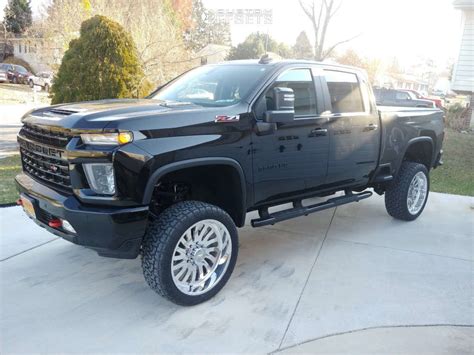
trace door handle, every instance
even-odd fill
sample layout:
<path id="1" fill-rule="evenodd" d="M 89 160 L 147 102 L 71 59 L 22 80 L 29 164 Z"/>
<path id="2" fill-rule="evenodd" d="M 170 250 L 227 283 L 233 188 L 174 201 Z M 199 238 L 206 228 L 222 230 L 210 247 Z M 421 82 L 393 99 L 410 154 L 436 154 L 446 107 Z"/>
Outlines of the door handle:
<path id="1" fill-rule="evenodd" d="M 368 131 L 372 130 L 376 130 L 378 129 L 378 125 L 372 123 L 368 125 L 367 124 L 366 129 Z"/>
<path id="2" fill-rule="evenodd" d="M 318 127 L 312 130 L 311 129 L 310 137 L 320 136 L 324 136 L 327 135 L 328 130 L 327 129 Z"/>

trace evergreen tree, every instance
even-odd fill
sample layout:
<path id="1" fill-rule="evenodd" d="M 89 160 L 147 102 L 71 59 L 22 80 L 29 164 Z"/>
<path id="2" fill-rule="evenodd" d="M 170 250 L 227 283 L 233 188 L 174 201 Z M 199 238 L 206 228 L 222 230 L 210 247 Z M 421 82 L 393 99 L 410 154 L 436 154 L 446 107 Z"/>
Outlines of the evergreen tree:
<path id="1" fill-rule="evenodd" d="M 260 32 L 256 32 L 250 34 L 243 42 L 232 48 L 227 59 L 229 60 L 248 59 L 257 59 L 267 52 L 273 52 L 284 58 L 288 58 L 292 56 L 291 49 L 283 43 L 278 42 L 268 35 Z"/>
<path id="2" fill-rule="evenodd" d="M 185 32 L 184 38 L 187 48 L 196 52 L 205 47 L 206 45 L 211 44 L 230 45 L 230 31 L 229 24 L 218 20 L 212 13 L 212 12 L 205 8 L 201 0 L 193 0 L 191 27 Z"/>
<path id="3" fill-rule="evenodd" d="M 64 56 L 52 88 L 52 104 L 112 98 L 142 97 L 150 91 L 150 85 L 146 79 L 139 61 L 135 45 L 130 35 L 117 23 L 103 16 L 97 15 L 83 22 L 81 26 L 80 37 L 71 41 L 69 47 Z"/>
<path id="4" fill-rule="evenodd" d="M 298 36 L 295 44 L 293 47 L 293 51 L 295 58 L 296 59 L 300 59 L 311 60 L 315 57 L 314 56 L 313 50 L 307 35 L 305 31 L 302 31 Z"/>
<path id="5" fill-rule="evenodd" d="M 30 0 L 9 0 L 7 5 L 4 10 L 4 21 L 7 31 L 11 32 L 18 35 L 23 33 L 31 26 L 32 22 L 32 12 L 30 4 Z"/>

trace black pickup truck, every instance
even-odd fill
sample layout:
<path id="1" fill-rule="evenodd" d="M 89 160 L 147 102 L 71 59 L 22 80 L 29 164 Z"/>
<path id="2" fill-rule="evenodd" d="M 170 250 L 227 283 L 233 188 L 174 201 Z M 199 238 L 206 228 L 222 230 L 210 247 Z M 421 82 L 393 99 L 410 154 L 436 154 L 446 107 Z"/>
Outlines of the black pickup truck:
<path id="1" fill-rule="evenodd" d="M 238 227 L 244 226 L 247 212 L 258 211 L 258 217 L 250 221 L 253 227 L 263 226 L 367 198 L 373 193 L 384 194 L 387 212 L 395 218 L 408 221 L 416 219 L 423 211 L 429 192 L 429 170 L 441 164 L 443 134 L 443 112 L 437 109 L 403 108 L 377 108 L 371 87 L 364 72 L 354 68 L 306 61 L 274 61 L 265 58 L 259 60 L 237 61 L 203 66 L 185 73 L 157 90 L 146 99 L 122 99 L 75 103 L 48 107 L 29 112 L 22 118 L 23 126 L 18 136 L 24 173 L 15 177 L 21 198 L 17 201 L 36 223 L 68 241 L 94 249 L 102 256 L 134 259 L 141 253 L 144 278 L 153 289 L 177 304 L 192 305 L 205 301 L 217 293 L 227 282 L 234 268 L 238 252 Z M 305 198 L 328 196 L 326 201 L 309 205 L 301 203 Z M 292 202 L 291 207 L 271 214 L 269 207 Z"/>

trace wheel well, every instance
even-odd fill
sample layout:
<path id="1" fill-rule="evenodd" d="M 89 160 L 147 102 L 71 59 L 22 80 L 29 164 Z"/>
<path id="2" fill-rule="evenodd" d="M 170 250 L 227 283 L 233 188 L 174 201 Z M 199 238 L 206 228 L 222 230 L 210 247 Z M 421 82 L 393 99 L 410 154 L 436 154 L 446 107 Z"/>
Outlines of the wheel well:
<path id="1" fill-rule="evenodd" d="M 430 170 L 432 161 L 433 149 L 432 143 L 427 140 L 415 142 L 409 146 L 406 152 L 403 161 L 410 161 L 420 163 L 425 165 L 428 170 Z"/>
<path id="2" fill-rule="evenodd" d="M 243 226 L 245 222 L 244 199 L 241 178 L 238 172 L 232 165 L 217 164 L 215 165 L 208 165 L 185 168 L 168 173 L 159 179 L 154 190 L 152 200 L 152 205 L 158 213 L 163 209 L 176 202 L 186 200 L 195 200 L 205 202 L 216 205 L 228 213 L 234 221 L 237 226 Z"/>

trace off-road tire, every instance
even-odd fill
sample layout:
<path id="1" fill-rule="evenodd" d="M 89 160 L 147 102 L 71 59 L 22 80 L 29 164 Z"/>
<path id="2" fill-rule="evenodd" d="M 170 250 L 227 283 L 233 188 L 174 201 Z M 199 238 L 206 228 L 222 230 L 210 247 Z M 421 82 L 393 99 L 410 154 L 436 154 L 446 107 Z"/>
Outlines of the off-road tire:
<path id="1" fill-rule="evenodd" d="M 237 259 L 238 251 L 238 235 L 236 227 L 231 217 L 223 210 L 213 205 L 197 201 L 184 201 L 171 206 L 149 223 L 142 246 L 142 267 L 145 280 L 152 289 L 175 304 L 187 306 L 195 305 L 206 301 L 216 295 L 225 285 L 232 273 Z M 213 219 L 222 223 L 227 229 L 231 237 L 232 249 L 228 267 L 219 282 L 207 292 L 199 295 L 188 295 L 180 291 L 173 282 L 171 271 L 171 258 L 177 243 L 185 231 L 194 224 L 205 219 Z"/>
<path id="2" fill-rule="evenodd" d="M 406 221 L 413 221 L 423 212 L 429 196 L 430 183 L 428 170 L 425 165 L 413 162 L 403 162 L 398 174 L 388 187 L 385 193 L 385 204 L 387 212 L 394 218 Z M 408 209 L 407 202 L 409 187 L 413 178 L 418 172 L 423 172 L 427 178 L 427 190 L 424 202 L 417 214 L 411 214 Z"/>

